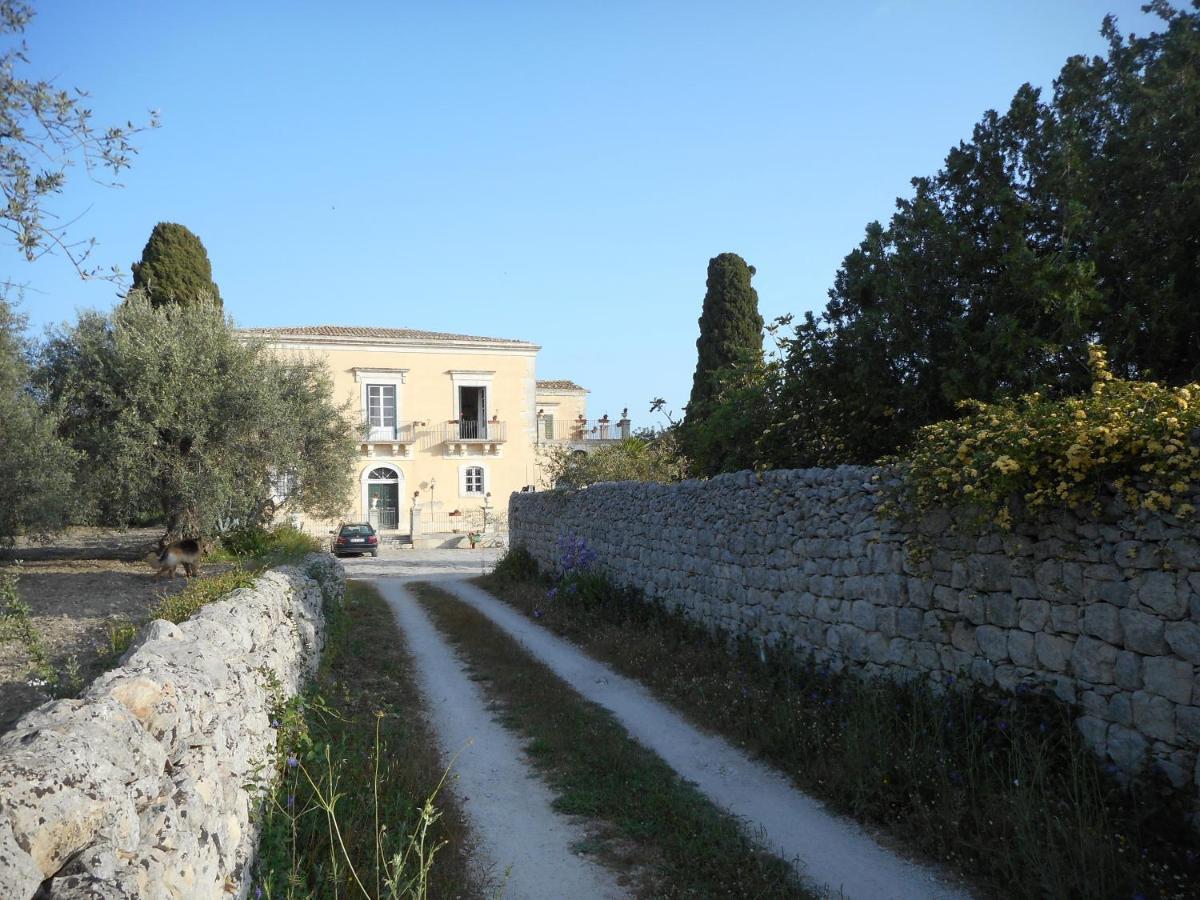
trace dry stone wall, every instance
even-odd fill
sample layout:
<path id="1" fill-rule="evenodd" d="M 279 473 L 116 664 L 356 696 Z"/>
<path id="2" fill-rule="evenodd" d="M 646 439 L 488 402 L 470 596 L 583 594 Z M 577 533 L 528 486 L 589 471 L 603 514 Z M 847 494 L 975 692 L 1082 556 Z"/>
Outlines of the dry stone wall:
<path id="1" fill-rule="evenodd" d="M 903 527 L 877 514 L 886 469 L 843 467 L 733 474 L 670 485 L 628 482 L 596 485 L 581 491 L 513 494 L 509 514 L 512 546 L 527 548 L 543 567 L 554 567 L 562 537 L 582 537 L 597 556 L 597 565 L 614 583 L 634 587 L 705 625 L 773 645 L 792 645 L 838 667 L 897 678 L 928 677 L 942 683 L 961 677 L 1012 691 L 1023 684 L 1050 687 L 1061 699 L 1079 705 L 1078 727 L 1091 744 L 1127 773 L 1150 761 L 1180 787 L 1200 785 L 1200 527 L 1114 507 L 1095 520 L 1067 514 L 1037 526 L 980 535 L 952 528 L 950 515 L 931 516 L 917 527 Z"/>
<path id="2" fill-rule="evenodd" d="M 5 898 L 68 898 L 222 898 L 246 896 L 258 831 L 251 821 L 255 782 L 269 772 L 275 744 L 269 714 L 274 694 L 295 695 L 315 670 L 324 642 L 324 603 L 341 603 L 345 575 L 340 564 L 327 554 L 313 554 L 298 567 L 282 567 L 261 576 L 253 586 L 206 606 L 180 626 L 160 619 L 146 627 L 117 667 L 94 682 L 79 699 L 52 701 L 30 712 L 0 739 L 0 884 Z"/>

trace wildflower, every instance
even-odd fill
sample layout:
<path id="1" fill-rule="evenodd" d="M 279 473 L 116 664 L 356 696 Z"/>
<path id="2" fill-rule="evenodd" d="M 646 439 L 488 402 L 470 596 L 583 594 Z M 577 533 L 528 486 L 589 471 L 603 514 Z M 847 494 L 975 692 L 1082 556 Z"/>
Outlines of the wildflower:
<path id="1" fill-rule="evenodd" d="M 280 726 L 280 722 L 276 719 L 272 719 L 270 722 L 270 727 L 277 730 Z"/>
<path id="2" fill-rule="evenodd" d="M 534 617 L 539 619 L 543 617 L 544 613 L 540 608 L 536 608 L 533 613 Z"/>
<path id="3" fill-rule="evenodd" d="M 548 590 L 546 595 L 548 600 L 552 600 L 556 599 L 558 591 L 558 587 L 553 587 Z"/>
<path id="4" fill-rule="evenodd" d="M 290 753 L 287 758 L 286 763 L 289 768 L 294 768 L 299 765 L 299 761 L 297 757 L 294 753 Z"/>
<path id="5" fill-rule="evenodd" d="M 293 809 L 295 802 L 295 795 L 288 795 L 287 797 L 286 804 L 288 809 Z"/>

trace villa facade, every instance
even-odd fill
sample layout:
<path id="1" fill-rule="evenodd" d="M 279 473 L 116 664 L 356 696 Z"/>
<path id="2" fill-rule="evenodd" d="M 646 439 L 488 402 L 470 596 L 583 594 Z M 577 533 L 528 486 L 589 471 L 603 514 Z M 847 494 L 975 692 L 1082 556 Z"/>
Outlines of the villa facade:
<path id="1" fill-rule="evenodd" d="M 368 521 L 382 531 L 409 534 L 415 514 L 422 532 L 465 531 L 482 527 L 485 518 L 504 513 L 510 492 L 539 486 L 539 449 L 552 443 L 586 451 L 592 444 L 621 437 L 622 424 L 587 421 L 586 389 L 570 381 L 536 381 L 537 344 L 524 341 L 401 329 L 325 325 L 246 330 L 245 334 L 263 339 L 277 352 L 322 360 L 331 371 L 336 402 L 346 403 L 361 428 L 353 497 L 348 497 L 342 521 Z M 296 519 L 297 525 L 318 533 L 333 523 Z"/>

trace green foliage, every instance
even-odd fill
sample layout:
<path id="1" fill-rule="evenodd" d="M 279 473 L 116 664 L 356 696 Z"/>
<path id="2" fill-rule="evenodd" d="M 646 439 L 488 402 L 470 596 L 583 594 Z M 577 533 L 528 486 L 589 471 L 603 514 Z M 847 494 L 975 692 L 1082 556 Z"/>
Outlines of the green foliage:
<path id="1" fill-rule="evenodd" d="M 707 288 L 699 321 L 700 333 L 697 343 L 698 358 L 688 408 L 688 421 L 704 418 L 706 404 L 717 394 L 717 373 L 761 357 L 763 321 L 758 309 L 758 296 L 750 282 L 756 270 L 735 253 L 723 253 L 709 260 L 707 276 Z"/>
<path id="2" fill-rule="evenodd" d="M 82 687 L 83 681 L 77 657 L 71 654 L 61 671 L 51 662 L 41 633 L 33 623 L 31 607 L 19 597 L 19 563 L 12 568 L 0 571 L 0 644 L 11 642 L 19 644 L 27 656 L 30 664 L 28 684 L 32 687 L 43 689 L 52 697 L 73 696 Z"/>
<path id="3" fill-rule="evenodd" d="M 594 590 L 548 594 L 543 579 L 521 582 L 489 575 L 480 584 L 582 649 L 644 685 L 701 726 L 710 729 L 785 772 L 798 787 L 862 821 L 884 828 L 902 846 L 948 865 L 984 888 L 982 895 L 1021 898 L 1065 897 L 1197 897 L 1200 874 L 1200 845 L 1189 822 L 1192 798 L 1149 775 L 1124 789 L 1095 757 L 1074 725 L 1077 712 L 1052 696 L 1020 688 L 1013 695 L 955 683 L 953 676 L 936 688 L 918 679 L 907 683 L 863 679 L 851 667 L 837 673 L 788 646 L 769 649 L 710 631 L 672 611 L 610 585 L 607 596 L 597 596 Z"/>
<path id="4" fill-rule="evenodd" d="M 183 591 L 170 595 L 164 595 L 149 613 L 150 620 L 164 619 L 177 624 L 186 620 L 207 604 L 221 600 L 234 590 L 252 587 L 258 576 L 257 572 L 240 569 L 233 569 L 218 575 L 190 579 Z"/>
<path id="5" fill-rule="evenodd" d="M 275 355 L 263 344 L 240 335 L 211 302 L 155 307 L 145 295 L 135 290 L 110 316 L 88 311 L 74 326 L 58 331 L 44 348 L 38 375 L 40 387 L 59 413 L 62 433 L 87 462 L 78 468 L 79 493 L 90 519 L 119 526 L 145 514 L 160 513 L 172 534 L 211 535 L 267 521 L 280 508 L 298 508 L 321 518 L 338 515 L 351 488 L 351 462 L 356 454 L 355 431 L 343 409 L 333 405 L 331 378 L 323 364 Z M 272 496 L 272 476 L 284 472 L 294 475 L 295 491 L 282 501 Z"/>
<path id="6" fill-rule="evenodd" d="M 77 455 L 55 434 L 56 420 L 40 408 L 30 390 L 30 369 L 26 357 L 27 349 L 22 336 L 24 320 L 15 314 L 8 301 L 0 297 L 0 546 L 10 544 L 17 534 L 42 535 L 67 525 L 73 497 L 73 476 Z"/>
<path id="7" fill-rule="evenodd" d="M 376 898 L 473 897 L 486 895 L 466 855 L 467 833 L 451 794 L 440 791 L 446 771 L 425 717 L 417 713 L 423 701 L 391 609 L 372 587 L 353 583 L 347 587 L 347 604 L 330 613 L 328 640 L 315 683 L 305 693 L 286 702 L 278 694 L 272 714 L 277 731 L 277 755 L 266 794 L 254 878 L 263 898 L 329 898 L 350 896 Z"/>
<path id="8" fill-rule="evenodd" d="M 224 554 L 237 559 L 254 559 L 265 565 L 274 565 L 286 561 L 296 561 L 308 554 L 322 550 L 321 543 L 314 537 L 289 525 L 281 525 L 268 529 L 259 525 L 238 528 L 222 536 L 220 543 L 221 550 Z"/>
<path id="9" fill-rule="evenodd" d="M 577 488 L 601 482 L 633 481 L 672 482 L 687 478 L 687 463 L 680 451 L 674 429 L 660 432 L 646 432 L 602 447 L 592 452 L 573 451 L 567 447 L 551 446 L 542 448 L 542 474 L 549 487 Z"/>
<path id="10" fill-rule="evenodd" d="M 68 166 L 81 162 L 92 179 L 105 169 L 115 176 L 129 166 L 136 151 L 129 139 L 142 129 L 131 124 L 98 128 L 93 124 L 91 110 L 82 104 L 87 95 L 81 90 L 62 90 L 49 81 L 21 79 L 18 69 L 29 63 L 23 42 L 0 53 L 0 171 L 0 191 L 6 201 L 0 205 L 0 228 L 8 232 L 29 261 L 56 250 L 64 254 L 84 277 L 97 274 L 96 269 L 86 269 L 86 260 L 95 241 L 76 241 L 69 238 L 66 225 L 55 224 L 75 217 L 57 215 L 45 206 L 50 197 L 64 190 Z M 0 36 L 15 35 L 23 33 L 34 15 L 32 6 L 17 0 L 0 0 Z M 149 127 L 157 126 L 157 117 L 152 113 Z"/>
<path id="11" fill-rule="evenodd" d="M 1200 380 L 1200 258 L 1195 249 L 1200 213 L 1200 11 L 1176 11 L 1163 1 L 1150 4 L 1165 24 L 1160 32 L 1123 37 L 1110 17 L 1101 29 L 1109 44 L 1107 55 L 1067 59 L 1048 97 L 1029 85 L 1020 86 L 1006 112 L 986 112 L 968 140 L 951 149 L 938 173 L 913 180 L 913 195 L 899 200 L 889 222 L 868 224 L 862 243 L 843 259 L 821 317 L 808 316 L 781 345 L 783 353 L 777 378 L 768 379 L 759 407 L 772 411 L 767 422 L 750 421 L 754 467 L 784 467 L 871 462 L 902 450 L 922 426 L 957 416 L 962 400 L 991 402 L 1041 391 L 1052 397 L 1085 393 L 1089 385 L 1087 345 L 1095 341 L 1109 348 L 1116 375 L 1177 385 Z M 717 466 L 746 466 L 737 456 Z"/>
<path id="12" fill-rule="evenodd" d="M 506 582 L 520 582 L 531 581 L 539 577 L 539 566 L 530 553 L 524 547 L 512 547 L 498 560 L 491 574 L 498 580 Z"/>
<path id="13" fill-rule="evenodd" d="M 1090 348 L 1094 385 L 1087 397 L 1052 400 L 1037 393 L 993 404 L 971 403 L 965 417 L 923 427 L 909 455 L 898 493 L 888 502 L 893 512 L 916 516 L 934 509 L 967 506 L 982 520 L 991 520 L 1004 529 L 1013 526 L 1013 510 L 1034 512 L 1057 506 L 1074 506 L 1097 502 L 1109 486 L 1115 488 L 1132 508 L 1170 511 L 1186 516 L 1196 512 L 1189 501 L 1200 481 L 1200 449 L 1191 438 L 1200 428 L 1200 383 L 1177 388 L 1113 378 L 1101 347 Z"/>
<path id="14" fill-rule="evenodd" d="M 155 307 L 173 303 L 183 305 L 204 301 L 210 302 L 220 308 L 222 303 L 217 285 L 212 281 L 212 267 L 206 250 L 198 236 L 181 224 L 160 222 L 154 228 L 144 248 L 140 262 L 132 264 L 133 288 L 144 292 Z"/>

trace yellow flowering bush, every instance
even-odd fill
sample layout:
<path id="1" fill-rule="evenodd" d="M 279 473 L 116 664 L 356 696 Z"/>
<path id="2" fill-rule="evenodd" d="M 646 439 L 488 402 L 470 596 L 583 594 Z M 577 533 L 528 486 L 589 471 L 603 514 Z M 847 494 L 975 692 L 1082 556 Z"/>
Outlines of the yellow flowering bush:
<path id="1" fill-rule="evenodd" d="M 938 508 L 969 507 L 1004 529 L 1011 528 L 1013 509 L 1022 507 L 1029 512 L 1097 502 L 1106 487 L 1118 492 L 1132 508 L 1169 511 L 1184 518 L 1195 512 L 1188 501 L 1200 481 L 1200 451 L 1191 438 L 1200 425 L 1200 383 L 1173 388 L 1154 383 L 1117 379 L 1109 370 L 1103 347 L 1089 347 L 1093 386 L 1088 396 L 1053 400 L 1036 393 L 997 403 L 968 402 L 962 406 L 971 412 L 959 419 L 943 421 L 922 428 L 905 463 L 898 493 L 889 504 L 893 512 L 916 515 Z"/>

